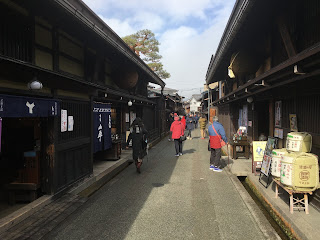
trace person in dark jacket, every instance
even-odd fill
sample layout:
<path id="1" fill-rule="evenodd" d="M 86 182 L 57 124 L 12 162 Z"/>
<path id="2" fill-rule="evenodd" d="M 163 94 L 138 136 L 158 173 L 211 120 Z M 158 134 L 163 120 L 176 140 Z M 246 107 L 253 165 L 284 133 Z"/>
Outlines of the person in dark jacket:
<path id="1" fill-rule="evenodd" d="M 222 170 L 220 169 L 221 163 L 220 159 L 221 157 L 221 139 L 225 141 L 226 144 L 227 142 L 227 138 L 222 124 L 218 122 L 218 117 L 214 115 L 213 120 L 213 124 L 208 125 L 208 132 L 210 137 L 209 141 L 211 150 L 210 163 L 210 167 L 209 169 L 217 172 L 221 172 Z"/>
<path id="2" fill-rule="evenodd" d="M 135 162 L 136 168 L 138 173 L 141 173 L 140 168 L 142 164 L 143 159 L 147 154 L 147 135 L 148 133 L 144 126 L 143 122 L 140 118 L 136 118 L 133 122 L 130 128 L 130 133 L 127 140 L 127 148 L 129 145 L 129 143 L 132 139 L 132 153 L 133 159 Z"/>
<path id="3" fill-rule="evenodd" d="M 187 139 L 192 139 L 191 132 L 194 128 L 194 119 L 192 114 L 191 114 L 187 116 L 186 121 L 186 129 L 188 130 Z"/>
<path id="4" fill-rule="evenodd" d="M 194 118 L 195 128 L 198 128 L 198 122 L 200 118 L 197 113 L 196 115 L 195 113 Z"/>
<path id="5" fill-rule="evenodd" d="M 168 117 L 169 127 L 170 128 L 172 123 L 174 122 L 174 114 L 175 113 L 171 112 Z M 173 141 L 171 134 L 170 133 L 168 140 L 169 141 Z"/>

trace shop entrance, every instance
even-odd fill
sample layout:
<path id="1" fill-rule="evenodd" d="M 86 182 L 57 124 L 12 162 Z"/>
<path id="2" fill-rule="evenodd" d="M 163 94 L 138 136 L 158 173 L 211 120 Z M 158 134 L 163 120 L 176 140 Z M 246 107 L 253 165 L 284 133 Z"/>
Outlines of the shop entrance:
<path id="1" fill-rule="evenodd" d="M 46 132 L 46 118 L 2 118 L 2 134 L 1 138 L 0 169 L 0 216 L 7 212 L 13 205 L 16 211 L 16 204 L 21 206 L 34 200 L 43 194 L 41 187 L 41 180 L 43 176 L 41 174 L 41 161 L 43 154 L 41 143 L 45 140 L 42 132 Z"/>
<path id="2" fill-rule="evenodd" d="M 255 107 L 256 114 L 257 118 L 257 123 L 254 124 L 258 125 L 257 127 L 258 133 L 258 137 L 262 136 L 262 134 L 267 137 L 268 137 L 269 133 L 269 102 L 267 101 L 262 101 L 260 102 L 256 102 Z"/>

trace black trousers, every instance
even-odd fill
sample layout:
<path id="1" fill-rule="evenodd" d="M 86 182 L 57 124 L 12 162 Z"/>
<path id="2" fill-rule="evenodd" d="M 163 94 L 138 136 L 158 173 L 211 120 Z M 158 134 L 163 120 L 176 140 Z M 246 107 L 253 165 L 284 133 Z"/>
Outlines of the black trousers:
<path id="1" fill-rule="evenodd" d="M 221 163 L 220 159 L 221 157 L 221 148 L 215 149 L 211 148 L 210 164 L 210 165 L 214 165 L 215 166 L 220 167 Z"/>
<path id="2" fill-rule="evenodd" d="M 191 132 L 192 130 L 191 129 L 187 129 L 188 133 L 187 132 L 187 137 L 191 137 Z"/>
<path id="3" fill-rule="evenodd" d="M 179 139 L 174 139 L 175 146 L 176 154 L 181 153 L 182 153 L 182 141 Z"/>

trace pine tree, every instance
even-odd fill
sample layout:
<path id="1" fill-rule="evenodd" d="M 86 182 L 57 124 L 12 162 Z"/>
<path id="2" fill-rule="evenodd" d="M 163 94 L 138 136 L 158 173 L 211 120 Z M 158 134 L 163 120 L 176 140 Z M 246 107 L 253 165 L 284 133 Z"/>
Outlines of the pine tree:
<path id="1" fill-rule="evenodd" d="M 155 34 L 151 30 L 145 29 L 146 30 L 141 30 L 134 34 L 126 36 L 122 38 L 133 51 L 145 61 L 148 66 L 162 79 L 170 78 L 170 73 L 163 69 L 163 65 L 160 61 L 162 57 L 159 53 L 159 45 L 160 45 L 159 41 L 155 38 Z"/>

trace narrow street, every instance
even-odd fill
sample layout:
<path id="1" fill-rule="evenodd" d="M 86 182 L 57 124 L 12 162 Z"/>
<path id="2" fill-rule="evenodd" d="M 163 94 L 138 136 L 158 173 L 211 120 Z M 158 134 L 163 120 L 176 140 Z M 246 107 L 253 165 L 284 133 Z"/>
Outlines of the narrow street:
<path id="1" fill-rule="evenodd" d="M 195 136 L 192 140 L 185 141 L 183 151 L 184 155 L 180 157 L 175 157 L 174 144 L 165 139 L 151 149 L 148 158 L 144 162 L 141 174 L 136 173 L 134 164 L 132 164 L 94 194 L 89 199 L 82 207 L 46 236 L 46 239 L 266 239 L 230 178 L 226 170 L 221 173 L 214 172 L 209 170 L 209 153 L 207 149 L 207 139 L 203 140 L 199 138 L 199 128 L 193 132 Z"/>

